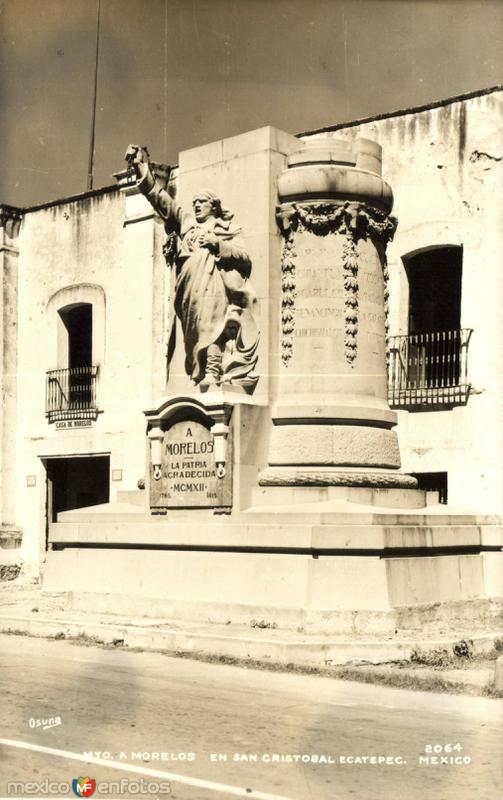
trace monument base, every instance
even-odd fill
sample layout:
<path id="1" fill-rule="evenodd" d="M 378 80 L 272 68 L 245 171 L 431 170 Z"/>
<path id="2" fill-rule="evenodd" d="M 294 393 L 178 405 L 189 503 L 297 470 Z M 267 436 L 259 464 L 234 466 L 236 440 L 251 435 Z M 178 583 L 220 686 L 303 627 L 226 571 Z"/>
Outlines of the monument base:
<path id="1" fill-rule="evenodd" d="M 179 510 L 160 520 L 128 504 L 66 512 L 50 528 L 50 544 L 43 581 L 43 591 L 77 597 L 80 607 L 99 607 L 119 614 L 245 625 L 261 619 L 267 627 L 327 635 L 379 633 L 392 636 L 404 635 L 411 625 L 435 630 L 440 616 L 444 625 L 464 617 L 480 629 L 495 619 L 503 593 L 501 587 L 503 528 L 499 518 L 454 512 L 446 508 L 397 510 L 352 504 L 340 498 L 323 504 L 251 508 L 217 520 L 209 510 Z"/>
<path id="2" fill-rule="evenodd" d="M 421 509 L 427 512 L 427 501 L 432 496 L 422 490 L 410 488 L 406 483 L 404 487 L 385 484 L 380 485 L 377 481 L 368 486 L 365 481 L 367 473 L 362 472 L 360 485 L 355 485 L 354 473 L 348 473 L 348 482 L 344 484 L 344 473 L 338 483 L 333 482 L 330 474 L 324 484 L 321 480 L 315 483 L 305 482 L 302 486 L 292 483 L 288 485 L 271 483 L 259 485 L 252 490 L 251 497 L 253 509 L 258 510 L 266 506 L 275 510 L 291 511 L 293 507 L 298 510 L 317 512 L 321 510 L 330 511 L 357 510 L 361 507 L 368 507 L 375 511 L 385 509 L 405 511 L 410 509 L 414 512 Z"/>

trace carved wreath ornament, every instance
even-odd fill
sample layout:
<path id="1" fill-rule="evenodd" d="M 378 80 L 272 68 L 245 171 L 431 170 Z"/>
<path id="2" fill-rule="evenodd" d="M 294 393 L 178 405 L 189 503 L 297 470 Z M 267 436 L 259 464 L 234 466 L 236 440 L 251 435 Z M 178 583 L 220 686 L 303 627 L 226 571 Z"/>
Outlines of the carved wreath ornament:
<path id="1" fill-rule="evenodd" d="M 388 281 L 389 275 L 385 256 L 387 243 L 393 238 L 398 220 L 376 209 L 357 202 L 347 202 L 343 204 L 325 202 L 314 204 L 281 204 L 277 210 L 277 221 L 283 236 L 282 269 L 281 324 L 282 329 L 281 350 L 282 361 L 287 367 L 293 353 L 293 337 L 295 326 L 296 271 L 295 232 L 309 231 L 320 237 L 338 233 L 346 237 L 342 255 L 343 268 L 345 319 L 345 359 L 351 366 L 357 355 L 358 313 L 358 254 L 357 245 L 359 240 L 371 238 L 382 257 L 384 284 L 384 296 L 386 333 L 388 326 L 388 302 L 389 294 Z"/>

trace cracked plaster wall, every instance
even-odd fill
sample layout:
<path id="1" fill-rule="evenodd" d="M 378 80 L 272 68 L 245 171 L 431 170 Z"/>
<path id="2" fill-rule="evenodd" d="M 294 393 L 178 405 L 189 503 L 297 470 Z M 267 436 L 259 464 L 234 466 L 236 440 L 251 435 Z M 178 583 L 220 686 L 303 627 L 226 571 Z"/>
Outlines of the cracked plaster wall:
<path id="1" fill-rule="evenodd" d="M 450 411 L 412 413 L 400 410 L 398 429 L 404 470 L 416 472 L 447 471 L 449 478 L 449 502 L 482 510 L 501 510 L 503 477 L 502 372 L 503 294 L 501 262 L 502 258 L 503 91 L 495 92 L 450 103 L 437 108 L 369 122 L 335 131 L 332 136 L 351 139 L 361 136 L 377 141 L 383 148 L 383 176 L 392 186 L 395 198 L 394 212 L 399 220 L 398 232 L 388 251 L 390 274 L 390 334 L 408 333 L 408 282 L 401 258 L 423 248 L 450 244 L 463 246 L 461 327 L 473 328 L 468 354 L 468 378 L 477 393 L 470 396 L 466 407 L 458 407 Z"/>

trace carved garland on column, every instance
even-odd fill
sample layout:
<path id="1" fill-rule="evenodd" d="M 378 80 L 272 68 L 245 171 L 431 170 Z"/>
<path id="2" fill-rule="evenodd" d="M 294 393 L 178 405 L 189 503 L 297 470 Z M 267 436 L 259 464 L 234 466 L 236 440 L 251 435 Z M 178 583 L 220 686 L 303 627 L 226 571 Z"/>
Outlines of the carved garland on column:
<path id="1" fill-rule="evenodd" d="M 281 346 L 281 358 L 286 367 L 293 354 L 293 343 L 295 300 L 296 296 L 295 271 L 296 273 L 295 262 L 296 252 L 294 246 L 294 235 L 291 228 L 285 236 L 283 244 L 282 257 L 282 273 L 281 286 L 282 290 L 281 303 L 281 325 L 282 329 Z"/>
<path id="2" fill-rule="evenodd" d="M 394 217 L 380 213 L 380 219 L 375 217 L 370 220 L 369 233 L 381 255 L 383 268 L 384 290 L 384 309 L 387 364 L 389 359 L 388 345 L 389 331 L 389 298 L 390 294 L 389 285 L 389 270 L 386 251 L 387 245 L 393 238 L 397 228 L 398 220 Z"/>
<path id="3" fill-rule="evenodd" d="M 345 312 L 345 359 L 352 366 L 357 355 L 358 313 L 358 240 L 370 237 L 382 254 L 384 285 L 384 300 L 386 333 L 388 328 L 389 275 L 386 257 L 386 247 L 396 231 L 397 219 L 362 203 L 348 202 L 338 205 L 328 202 L 311 204 L 281 204 L 277 210 L 277 221 L 284 238 L 282 257 L 282 294 L 281 317 L 282 330 L 281 351 L 283 363 L 287 366 L 293 351 L 293 334 L 295 327 L 295 261 L 294 232 L 305 230 L 321 236 L 338 233 L 347 237 L 343 247 L 343 259 Z"/>
<path id="4" fill-rule="evenodd" d="M 347 239 L 343 246 L 344 290 L 345 318 L 345 335 L 344 340 L 345 356 L 347 363 L 352 365 L 357 356 L 358 311 L 358 257 L 355 240 L 349 231 L 346 233 Z"/>
<path id="5" fill-rule="evenodd" d="M 386 353 L 386 363 L 388 369 L 389 367 L 389 350 L 388 346 L 389 338 L 389 294 L 390 296 L 389 287 L 389 270 L 386 256 L 386 252 L 383 253 L 383 267 L 384 289 L 384 311 L 385 331 Z"/>

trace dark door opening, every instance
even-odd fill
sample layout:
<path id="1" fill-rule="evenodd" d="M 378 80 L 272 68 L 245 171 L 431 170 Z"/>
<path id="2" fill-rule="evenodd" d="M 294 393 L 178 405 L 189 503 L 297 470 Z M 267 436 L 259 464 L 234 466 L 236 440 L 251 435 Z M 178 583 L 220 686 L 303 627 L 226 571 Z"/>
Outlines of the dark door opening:
<path id="1" fill-rule="evenodd" d="M 69 404 L 70 408 L 85 408 L 90 407 L 92 387 L 92 305 L 88 303 L 83 303 L 61 310 L 60 314 L 68 333 L 68 376 Z"/>
<path id="2" fill-rule="evenodd" d="M 430 249 L 407 258 L 405 264 L 409 285 L 408 385 L 431 388 L 455 386 L 459 383 L 461 350 L 461 299 L 462 277 L 462 247 L 454 246 Z"/>
<path id="3" fill-rule="evenodd" d="M 49 458 L 46 463 L 47 481 L 47 522 L 57 522 L 57 515 L 61 512 L 110 502 L 110 456 L 90 456 L 85 457 Z"/>

